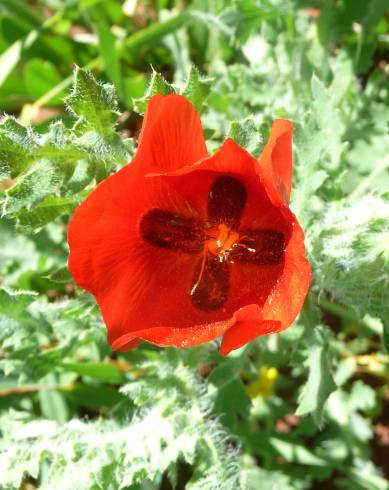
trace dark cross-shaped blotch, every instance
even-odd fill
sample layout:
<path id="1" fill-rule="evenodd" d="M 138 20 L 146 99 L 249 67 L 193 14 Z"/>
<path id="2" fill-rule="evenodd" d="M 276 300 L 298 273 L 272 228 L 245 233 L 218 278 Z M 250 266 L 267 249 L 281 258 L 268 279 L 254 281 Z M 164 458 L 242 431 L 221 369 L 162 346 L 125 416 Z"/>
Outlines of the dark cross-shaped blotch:
<path id="1" fill-rule="evenodd" d="M 143 216 L 140 223 L 140 231 L 144 240 L 154 246 L 200 256 L 195 266 L 192 287 L 189 293 L 193 305 L 198 309 L 205 311 L 213 311 L 223 307 L 228 298 L 230 278 L 230 268 L 232 263 L 249 263 L 257 265 L 278 265 L 283 261 L 285 244 L 285 238 L 282 232 L 269 229 L 239 229 L 241 217 L 247 202 L 247 189 L 237 178 L 230 176 L 222 176 L 215 179 L 210 189 L 208 197 L 208 221 L 203 221 L 195 218 L 184 216 L 162 209 L 152 209 Z"/>

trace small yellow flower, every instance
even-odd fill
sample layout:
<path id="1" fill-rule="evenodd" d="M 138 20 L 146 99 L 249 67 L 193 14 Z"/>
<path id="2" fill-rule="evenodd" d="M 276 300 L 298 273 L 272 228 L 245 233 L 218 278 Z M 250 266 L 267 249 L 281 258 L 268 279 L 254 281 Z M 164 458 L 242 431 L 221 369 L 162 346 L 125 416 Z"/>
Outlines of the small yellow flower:
<path id="1" fill-rule="evenodd" d="M 375 374 L 384 374 L 387 366 L 389 362 L 389 356 L 382 355 L 374 353 L 373 354 L 356 356 L 356 360 L 358 365 L 365 368 L 366 371 Z"/>
<path id="2" fill-rule="evenodd" d="M 249 384 L 246 389 L 248 393 L 251 398 L 255 398 L 261 396 L 265 399 L 269 398 L 272 394 L 274 390 L 274 386 L 279 376 L 279 371 L 274 367 L 262 366 L 259 371 L 257 380 Z"/>

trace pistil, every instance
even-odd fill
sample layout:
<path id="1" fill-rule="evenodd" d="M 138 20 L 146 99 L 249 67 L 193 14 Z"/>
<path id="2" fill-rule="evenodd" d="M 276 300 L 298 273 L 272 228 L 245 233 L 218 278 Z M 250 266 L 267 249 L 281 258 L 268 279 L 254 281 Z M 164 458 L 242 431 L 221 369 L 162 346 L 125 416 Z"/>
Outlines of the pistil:
<path id="1" fill-rule="evenodd" d="M 225 260 L 229 251 L 238 243 L 239 239 L 239 233 L 231 229 L 228 225 L 222 223 L 212 228 L 207 232 L 207 236 L 210 237 L 206 242 L 205 251 L 213 254 L 219 257 L 219 261 Z"/>

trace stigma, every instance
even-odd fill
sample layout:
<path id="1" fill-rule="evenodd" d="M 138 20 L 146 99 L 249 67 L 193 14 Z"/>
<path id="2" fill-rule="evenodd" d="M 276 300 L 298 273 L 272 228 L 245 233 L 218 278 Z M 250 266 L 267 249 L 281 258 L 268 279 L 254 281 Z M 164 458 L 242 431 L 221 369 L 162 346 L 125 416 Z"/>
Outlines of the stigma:
<path id="1" fill-rule="evenodd" d="M 206 241 L 206 247 L 207 251 L 218 257 L 220 262 L 227 260 L 229 252 L 238 244 L 239 240 L 239 233 L 231 229 L 228 225 L 222 223 L 207 230 L 207 236 L 209 237 Z"/>

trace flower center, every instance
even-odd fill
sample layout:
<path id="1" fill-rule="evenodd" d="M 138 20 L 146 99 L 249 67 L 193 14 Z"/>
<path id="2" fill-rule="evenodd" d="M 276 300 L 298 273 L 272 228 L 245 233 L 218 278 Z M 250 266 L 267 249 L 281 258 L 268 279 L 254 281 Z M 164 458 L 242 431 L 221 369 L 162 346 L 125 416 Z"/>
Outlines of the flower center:
<path id="1" fill-rule="evenodd" d="M 229 298 L 231 264 L 251 264 L 257 266 L 282 266 L 285 247 L 285 237 L 282 231 L 269 229 L 241 228 L 240 221 L 247 202 L 247 187 L 235 177 L 224 175 L 215 179 L 209 189 L 207 213 L 208 220 L 202 220 L 192 217 L 184 216 L 165 210 L 154 208 L 143 215 L 139 225 L 141 235 L 145 241 L 154 246 L 177 252 L 199 256 L 194 263 L 192 288 L 188 291 L 193 306 L 199 310 L 211 312 L 223 308 Z"/>
<path id="2" fill-rule="evenodd" d="M 239 233 L 231 229 L 228 225 L 222 223 L 207 230 L 207 236 L 210 237 L 206 242 L 206 249 L 211 253 L 219 257 L 219 260 L 222 261 L 227 259 L 228 253 L 238 243 L 239 239 Z"/>

